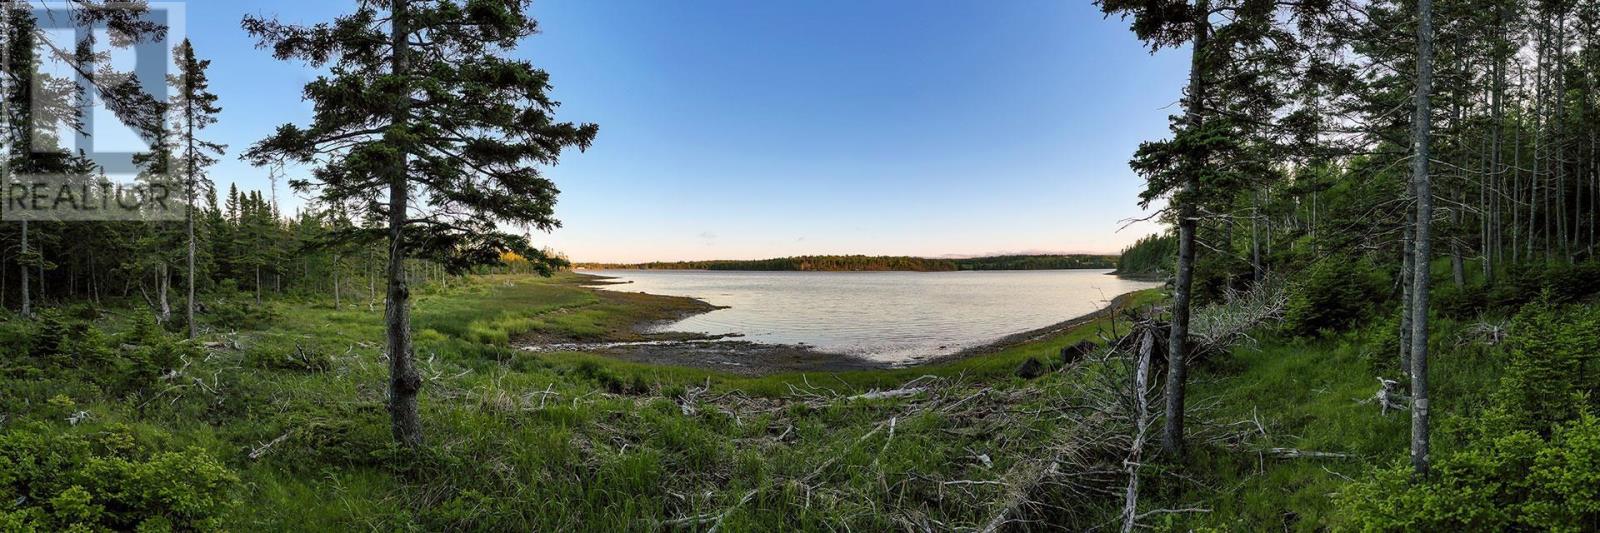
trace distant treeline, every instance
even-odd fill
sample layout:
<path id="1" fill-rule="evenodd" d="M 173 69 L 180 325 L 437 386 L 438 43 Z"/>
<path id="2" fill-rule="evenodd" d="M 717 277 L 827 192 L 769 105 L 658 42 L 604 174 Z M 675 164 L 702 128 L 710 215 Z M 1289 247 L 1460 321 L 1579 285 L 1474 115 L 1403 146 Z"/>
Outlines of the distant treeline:
<path id="1" fill-rule="evenodd" d="M 656 262 L 636 264 L 591 263 L 576 263 L 578 268 L 605 269 L 669 269 L 692 270 L 791 271 L 920 271 L 927 272 L 973 270 L 1025 270 L 1113 268 L 1117 266 L 1117 256 L 1076 254 L 1072 255 L 1014 255 L 956 259 L 944 259 L 901 256 L 834 255 L 822 256 L 806 256 L 753 260 L 723 260 Z"/>
<path id="2" fill-rule="evenodd" d="M 1170 234 L 1152 234 L 1137 241 L 1123 250 L 1117 260 L 1116 273 L 1122 276 L 1153 277 L 1163 276 L 1172 271 L 1177 252 L 1177 238 Z"/>

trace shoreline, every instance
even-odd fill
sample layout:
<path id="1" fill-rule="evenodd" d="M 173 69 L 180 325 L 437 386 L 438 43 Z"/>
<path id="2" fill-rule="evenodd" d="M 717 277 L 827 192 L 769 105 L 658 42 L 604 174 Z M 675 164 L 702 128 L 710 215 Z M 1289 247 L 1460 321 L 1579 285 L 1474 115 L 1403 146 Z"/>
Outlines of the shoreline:
<path id="1" fill-rule="evenodd" d="M 834 372 L 901 369 L 940 364 L 993 354 L 1009 349 L 1054 337 L 1111 315 L 1126 307 L 1135 291 L 1119 294 L 1094 311 L 1046 326 L 1004 336 L 995 340 L 947 354 L 921 356 L 897 363 L 878 361 L 855 355 L 823 351 L 804 345 L 772 344 L 741 340 L 736 336 L 717 336 L 680 332 L 648 332 L 652 327 L 723 308 L 693 297 L 660 295 L 639 292 L 627 293 L 605 288 L 628 285 L 613 277 L 582 272 L 572 272 L 578 276 L 576 284 L 599 293 L 643 295 L 652 298 L 692 300 L 701 304 L 664 316 L 654 316 L 639 320 L 631 325 L 636 339 L 599 339 L 590 341 L 517 343 L 518 348 L 531 353 L 570 352 L 589 353 L 631 362 L 708 369 L 743 375 L 757 376 L 791 372 Z"/>

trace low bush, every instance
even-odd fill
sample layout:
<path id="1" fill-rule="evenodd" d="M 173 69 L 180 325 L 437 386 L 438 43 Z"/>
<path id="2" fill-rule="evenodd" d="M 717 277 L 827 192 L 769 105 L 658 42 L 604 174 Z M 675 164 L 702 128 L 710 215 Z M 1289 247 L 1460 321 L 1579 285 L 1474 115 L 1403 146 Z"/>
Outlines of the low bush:
<path id="1" fill-rule="evenodd" d="M 4 363 L 5 377 L 28 379 L 48 379 L 55 378 L 91 383 L 113 396 L 145 394 L 167 373 L 184 365 L 185 360 L 192 360 L 203 355 L 195 345 L 166 332 L 147 315 L 141 315 L 127 332 L 111 336 L 90 323 L 61 311 L 52 309 L 41 312 L 34 324 L 8 324 L 0 328 L 0 336 L 6 339 L 12 353 Z"/>
<path id="2" fill-rule="evenodd" d="M 1464 450 L 1437 455 L 1429 478 L 1416 482 L 1409 464 L 1399 463 L 1377 472 L 1372 478 L 1351 484 L 1337 497 L 1345 521 L 1340 529 L 1364 531 L 1495 531 L 1518 530 L 1557 531 L 1593 531 L 1600 527 L 1600 419 L 1588 414 L 1560 426 L 1547 438 L 1534 431 L 1517 431 L 1490 438 Z"/>
<path id="3" fill-rule="evenodd" d="M 315 373 L 325 371 L 332 367 L 333 362 L 330 355 L 296 343 L 293 349 L 285 351 L 275 349 L 269 346 L 259 346 L 250 350 L 247 355 L 247 361 L 255 368 L 274 370 L 282 370 L 305 373 Z"/>
<path id="4" fill-rule="evenodd" d="M 1550 294 L 1548 300 L 1554 303 L 1568 303 L 1580 301 L 1600 293 L 1600 262 L 1591 261 L 1577 264 L 1529 264 L 1519 266 L 1489 289 L 1484 297 L 1486 306 L 1508 309 L 1515 309 L 1536 299 L 1547 290 Z"/>
<path id="5" fill-rule="evenodd" d="M 1497 413 L 1505 416 L 1514 429 L 1529 429 L 1544 432 L 1552 425 L 1575 418 L 1600 381 L 1593 374 L 1598 370 L 1587 368 L 1585 361 L 1600 352 L 1600 307 L 1554 304 L 1552 292 L 1546 291 L 1539 299 L 1523 308 L 1512 321 L 1507 340 L 1508 349 L 1504 373 L 1493 395 L 1493 405 Z"/>
<path id="6" fill-rule="evenodd" d="M 202 449 L 152 452 L 139 445 L 127 429 L 115 426 L 90 436 L 56 432 L 44 424 L 9 429 L 0 436 L 0 531 L 91 531 L 114 530 L 138 531 L 213 530 L 220 528 L 224 513 L 234 505 L 239 478 Z"/>
<path id="7" fill-rule="evenodd" d="M 256 303 L 252 297 L 242 294 L 234 296 L 219 298 L 209 303 L 205 310 L 206 320 L 212 323 L 222 325 L 227 328 L 240 330 L 263 329 L 271 326 L 277 317 L 276 312 L 268 305 Z"/>
<path id="8" fill-rule="evenodd" d="M 1368 315 L 1377 304 L 1385 299 L 1388 284 L 1387 275 L 1367 260 L 1333 255 L 1314 263 L 1302 279 L 1291 286 L 1284 327 L 1292 335 L 1311 336 L 1346 330 Z"/>

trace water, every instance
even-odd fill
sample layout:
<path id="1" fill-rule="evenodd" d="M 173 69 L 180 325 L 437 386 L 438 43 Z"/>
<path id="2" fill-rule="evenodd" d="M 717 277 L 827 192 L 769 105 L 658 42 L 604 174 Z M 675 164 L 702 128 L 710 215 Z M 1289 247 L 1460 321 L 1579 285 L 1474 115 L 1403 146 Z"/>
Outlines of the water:
<path id="1" fill-rule="evenodd" d="M 681 331 L 711 334 L 740 334 L 750 341 L 783 344 L 805 344 L 826 352 L 845 353 L 885 362 L 904 362 L 923 357 L 948 354 L 995 341 L 1008 335 L 1041 328 L 1093 312 L 1117 295 L 1158 285 L 1151 282 L 1123 280 L 1099 270 L 923 272 L 765 272 L 616 270 L 588 272 L 631 283 L 606 286 L 611 290 L 694 297 L 725 308 L 658 327 L 663 331 Z"/>

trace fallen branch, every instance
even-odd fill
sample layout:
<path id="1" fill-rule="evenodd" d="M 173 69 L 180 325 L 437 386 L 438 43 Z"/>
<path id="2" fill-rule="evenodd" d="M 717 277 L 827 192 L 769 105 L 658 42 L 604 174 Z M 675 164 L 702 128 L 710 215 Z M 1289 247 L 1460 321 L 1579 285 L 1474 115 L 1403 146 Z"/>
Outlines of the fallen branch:
<path id="1" fill-rule="evenodd" d="M 848 397 L 847 401 L 887 399 L 912 396 L 919 394 L 925 391 L 926 387 L 907 387 L 905 388 L 896 389 L 885 391 L 879 391 L 875 390 L 870 392 Z"/>
<path id="2" fill-rule="evenodd" d="M 1349 454 L 1330 452 L 1310 451 L 1291 448 L 1271 448 L 1266 452 L 1280 458 L 1350 458 Z"/>
<path id="3" fill-rule="evenodd" d="M 1142 515 L 1136 515 L 1139 483 L 1138 469 L 1144 445 L 1149 416 L 1147 388 L 1148 372 L 1155 342 L 1153 330 L 1147 327 L 1143 333 L 1140 345 L 1140 357 L 1137 365 L 1134 386 L 1136 401 L 1135 435 L 1129 453 L 1128 459 L 1124 461 L 1124 466 L 1129 479 L 1125 495 L 1125 501 L 1122 514 L 1124 518 L 1122 532 L 1129 533 L 1134 529 L 1138 520 Z"/>
<path id="4" fill-rule="evenodd" d="M 248 455 L 249 459 L 256 460 L 264 456 L 276 445 L 287 439 L 292 432 L 287 432 L 272 440 L 252 450 Z"/>
<path id="5" fill-rule="evenodd" d="M 697 525 L 709 522 L 713 522 L 712 527 L 706 531 L 709 533 L 713 533 L 719 529 L 724 519 L 735 510 L 742 506 L 755 496 L 759 489 L 752 489 L 745 494 L 738 502 L 716 515 L 701 515 L 665 521 L 661 523 L 663 526 L 672 527 L 691 525 Z"/>
<path id="6" fill-rule="evenodd" d="M 1212 510 L 1205 508 L 1183 508 L 1179 509 L 1157 509 L 1138 514 L 1136 518 L 1142 518 L 1153 515 L 1160 514 L 1191 513 L 1208 513 Z"/>

